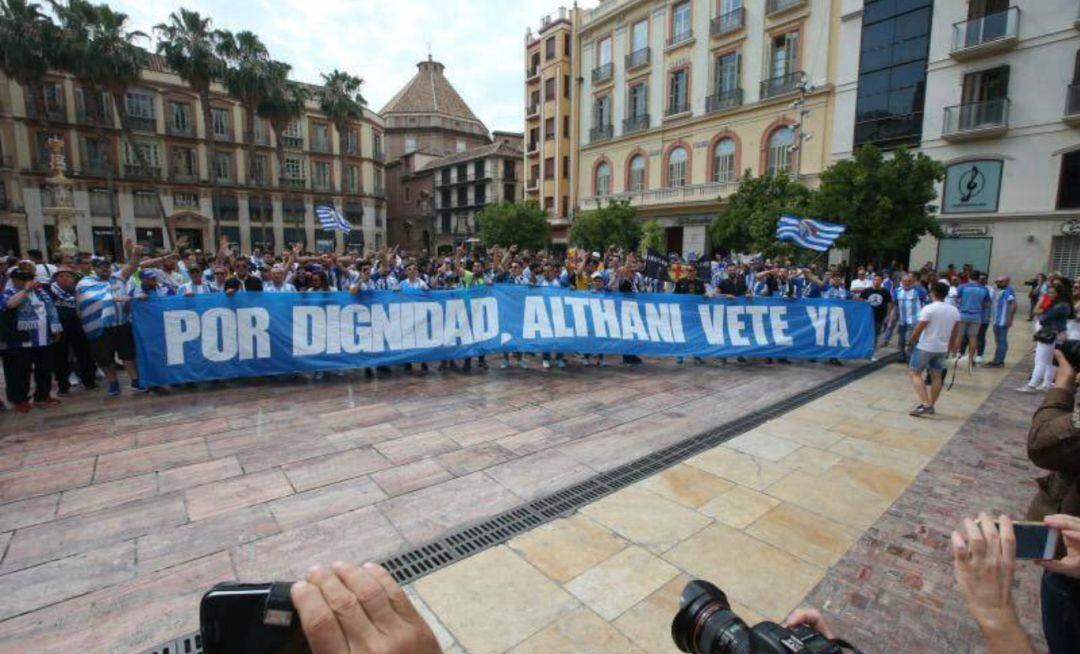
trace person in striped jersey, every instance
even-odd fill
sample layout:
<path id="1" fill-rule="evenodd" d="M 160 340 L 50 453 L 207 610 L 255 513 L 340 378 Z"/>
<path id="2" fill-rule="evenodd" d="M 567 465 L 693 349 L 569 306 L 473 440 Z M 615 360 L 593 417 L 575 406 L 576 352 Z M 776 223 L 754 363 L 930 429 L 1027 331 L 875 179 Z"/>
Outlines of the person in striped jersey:
<path id="1" fill-rule="evenodd" d="M 129 305 L 134 291 L 131 279 L 139 251 L 136 246 L 128 258 L 128 263 L 118 272 L 114 273 L 109 260 L 95 257 L 91 262 L 93 274 L 80 281 L 76 287 L 79 316 L 95 359 L 108 381 L 108 395 L 114 397 L 121 393 L 116 370 L 115 360 L 118 355 L 131 379 L 131 388 L 137 392 L 141 392 L 135 360 L 135 352 Z"/>
<path id="2" fill-rule="evenodd" d="M 1003 368 L 1008 350 L 1008 332 L 1013 323 L 1017 308 L 1016 297 L 1008 276 L 1000 276 L 995 281 L 996 291 L 994 296 L 992 321 L 995 341 L 995 354 L 991 362 L 987 363 L 984 367 L 995 368 Z"/>
<path id="3" fill-rule="evenodd" d="M 58 314 L 51 298 L 35 279 L 35 273 L 18 269 L 11 273 L 12 288 L 0 292 L 0 309 L 13 328 L 7 338 L 0 345 L 2 355 L 7 399 L 19 413 L 30 411 L 30 380 L 32 374 L 35 382 L 34 407 L 45 408 L 59 404 L 60 400 L 51 396 L 53 344 L 59 340 L 62 330 Z"/>
<path id="4" fill-rule="evenodd" d="M 899 338 L 899 348 L 906 357 L 909 338 L 914 327 L 918 322 L 919 311 L 928 303 L 928 297 L 925 289 L 920 285 L 916 285 L 914 276 L 906 273 L 901 280 L 901 286 L 893 290 L 892 320 L 896 321 Z"/>
<path id="5" fill-rule="evenodd" d="M 203 279 L 203 270 L 197 265 L 192 265 L 186 269 L 191 281 L 181 285 L 178 290 L 178 294 L 189 297 L 195 295 L 213 293 L 218 292 L 211 283 Z"/>

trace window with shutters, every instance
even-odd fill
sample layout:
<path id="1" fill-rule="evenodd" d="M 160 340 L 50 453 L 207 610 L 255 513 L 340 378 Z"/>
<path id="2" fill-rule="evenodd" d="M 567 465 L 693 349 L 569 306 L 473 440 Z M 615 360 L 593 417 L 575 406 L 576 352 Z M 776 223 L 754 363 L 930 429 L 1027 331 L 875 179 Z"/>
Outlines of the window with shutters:
<path id="1" fill-rule="evenodd" d="M 594 191 L 596 196 L 607 196 L 611 194 L 611 182 L 612 172 L 610 164 L 606 161 L 603 161 L 597 165 L 596 170 L 594 184 Z"/>
<path id="2" fill-rule="evenodd" d="M 774 130 L 769 136 L 767 142 L 767 150 L 766 173 L 776 175 L 787 173 L 791 171 L 791 164 L 792 154 L 791 149 L 794 144 L 794 132 L 789 126 L 783 126 Z"/>
<path id="3" fill-rule="evenodd" d="M 688 81 L 689 71 L 684 68 L 670 73 L 669 80 L 667 114 L 671 115 L 685 112 L 689 110 L 688 95 Z"/>
<path id="4" fill-rule="evenodd" d="M 727 182 L 734 181 L 736 173 L 735 170 L 735 160 L 736 148 L 734 140 L 730 138 L 722 138 L 714 146 L 712 154 L 712 182 Z"/>
<path id="5" fill-rule="evenodd" d="M 688 154 L 685 148 L 678 146 L 671 150 L 668 156 L 667 168 L 668 178 L 668 187 L 679 187 L 687 185 L 687 174 Z"/>
<path id="6" fill-rule="evenodd" d="M 610 113 L 611 103 L 610 96 L 603 96 L 596 98 L 594 108 L 594 125 L 598 128 L 605 128 L 611 124 L 611 117 Z"/>
<path id="7" fill-rule="evenodd" d="M 646 164 L 645 157 L 640 154 L 636 154 L 630 160 L 628 168 L 628 190 L 632 192 L 640 192 L 645 190 Z"/>
<path id="8" fill-rule="evenodd" d="M 643 117 L 647 112 L 647 84 L 643 82 L 632 85 L 629 90 L 628 117 L 632 119 Z"/>
<path id="9" fill-rule="evenodd" d="M 1052 238 L 1050 270 L 1059 271 L 1064 277 L 1075 278 L 1080 274 L 1080 236 L 1056 236 Z"/>
<path id="10" fill-rule="evenodd" d="M 555 78 L 552 77 L 545 80 L 544 85 L 544 89 L 545 101 L 549 101 L 554 100 L 556 96 L 555 89 Z"/>
<path id="11" fill-rule="evenodd" d="M 231 138 L 229 122 L 229 113 L 227 109 L 219 108 L 212 108 L 211 111 L 214 136 L 218 139 L 222 139 L 227 140 Z"/>
<path id="12" fill-rule="evenodd" d="M 799 35 L 798 30 L 774 36 L 770 44 L 769 69 L 768 78 L 782 78 L 796 72 L 798 68 L 798 41 Z"/>

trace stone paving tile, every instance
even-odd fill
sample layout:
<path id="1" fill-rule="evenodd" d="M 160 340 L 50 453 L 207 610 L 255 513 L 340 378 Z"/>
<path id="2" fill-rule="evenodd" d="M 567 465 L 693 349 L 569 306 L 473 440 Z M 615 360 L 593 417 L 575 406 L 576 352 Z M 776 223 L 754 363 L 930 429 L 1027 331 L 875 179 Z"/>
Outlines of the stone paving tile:
<path id="1" fill-rule="evenodd" d="M 159 492 L 163 493 L 184 489 L 230 478 L 243 474 L 239 461 L 234 457 L 230 456 L 201 463 L 193 464 L 159 472 L 158 477 Z"/>
<path id="2" fill-rule="evenodd" d="M 455 476 L 436 460 L 428 458 L 417 461 L 384 469 L 372 474 L 372 478 L 383 490 L 389 496 L 401 495 L 452 479 Z"/>
<path id="3" fill-rule="evenodd" d="M 257 504 L 292 494 L 293 489 L 285 475 L 279 470 L 272 470 L 254 474 L 246 475 L 214 484 L 192 488 L 185 491 L 188 515 L 193 522 L 235 509 Z"/>
<path id="4" fill-rule="evenodd" d="M 46 464 L 68 460 L 85 458 L 129 448 L 135 446 L 135 438 L 133 434 L 103 435 L 96 430 L 88 434 L 77 434 L 49 440 L 47 445 L 37 447 L 26 452 L 20 463 L 25 466 Z M 11 469 L 7 466 L 0 466 L 4 469 Z"/>
<path id="5" fill-rule="evenodd" d="M 368 477 L 358 477 L 278 499 L 269 503 L 269 507 L 282 530 L 286 530 L 372 504 L 386 498 L 387 494 Z"/>
<path id="6" fill-rule="evenodd" d="M 49 494 L 0 505 L 0 532 L 6 532 L 16 529 L 52 520 L 56 514 L 61 493 Z"/>
<path id="7" fill-rule="evenodd" d="M 692 508 L 699 507 L 715 497 L 731 489 L 733 483 L 688 465 L 680 464 L 661 472 L 639 483 L 641 487 L 658 495 Z"/>
<path id="8" fill-rule="evenodd" d="M 105 481 L 157 470 L 163 470 L 209 459 L 209 452 L 204 438 L 193 438 L 175 442 L 143 447 L 99 456 L 94 477 L 95 482 Z"/>
<path id="9" fill-rule="evenodd" d="M 679 574 L 678 570 L 666 562 L 638 546 L 631 545 L 570 581 L 564 586 L 581 601 L 606 620 L 611 621 Z"/>
<path id="10" fill-rule="evenodd" d="M 70 517 L 29 527 L 16 531 L 0 567 L 0 572 L 7 572 L 106 546 L 133 537 L 174 527 L 187 521 L 183 497 L 179 493 L 132 502 L 98 512 Z"/>
<path id="11" fill-rule="evenodd" d="M 574 598 L 504 546 L 498 546 L 420 579 L 413 586 L 466 650 L 474 654 L 495 654 L 503 652 L 538 632 L 578 605 Z"/>
<path id="12" fill-rule="evenodd" d="M 612 623 L 621 632 L 627 635 L 632 642 L 650 654 L 679 654 L 680 650 L 675 645 L 671 636 L 671 623 L 678 609 L 680 594 L 687 583 L 692 580 L 691 576 L 681 573 L 625 612 Z"/>
<path id="13" fill-rule="evenodd" d="M 555 432 L 545 427 L 540 427 L 496 440 L 496 444 L 520 456 L 531 454 L 573 440 L 572 436 Z"/>
<path id="14" fill-rule="evenodd" d="M 63 517 L 80 513 L 85 513 L 117 505 L 132 500 L 153 496 L 158 492 L 157 473 L 151 472 L 141 475 L 65 491 L 61 495 L 58 516 Z"/>
<path id="15" fill-rule="evenodd" d="M 548 450 L 524 457 L 490 468 L 486 472 L 503 486 L 526 500 L 532 499 L 572 485 L 595 474 L 593 470 L 554 450 Z"/>
<path id="16" fill-rule="evenodd" d="M 441 428 L 442 434 L 452 439 L 465 448 L 515 434 L 518 430 L 496 419 L 492 418 L 471 422 L 467 422 Z"/>
<path id="17" fill-rule="evenodd" d="M 776 436 L 767 432 L 754 430 L 740 435 L 725 442 L 724 446 L 752 456 L 774 462 L 778 461 L 800 448 L 800 443 Z"/>
<path id="18" fill-rule="evenodd" d="M 557 582 L 565 583 L 615 554 L 626 546 L 626 542 L 610 531 L 581 514 L 576 514 L 570 517 L 542 525 L 510 541 L 508 545 L 522 556 L 532 565 Z"/>
<path id="19" fill-rule="evenodd" d="M 791 472 L 791 466 L 780 463 L 757 459 L 753 456 L 722 447 L 718 447 L 686 460 L 686 464 L 710 473 L 716 476 L 755 490 L 761 490 L 784 477 Z"/>
<path id="20" fill-rule="evenodd" d="M 462 526 L 509 509 L 519 504 L 522 500 L 483 472 L 477 472 L 441 484 L 379 502 L 380 510 L 413 546 L 427 543 L 454 526 Z"/>
<path id="21" fill-rule="evenodd" d="M 408 463 L 429 456 L 433 456 L 457 450 L 460 446 L 457 442 L 439 431 L 426 431 L 390 441 L 386 441 L 375 445 L 375 449 L 394 464 Z"/>
<path id="22" fill-rule="evenodd" d="M 134 578 L 136 574 L 135 553 L 135 542 L 130 540 L 124 542 L 6 574 L 0 576 L 0 620 L 31 611 L 102 587 L 120 583 Z"/>
<path id="23" fill-rule="evenodd" d="M 392 526 L 374 507 L 368 506 L 248 543 L 232 549 L 230 553 L 239 577 L 250 580 L 281 579 L 297 579 L 302 577 L 311 566 L 318 564 L 328 565 L 336 561 L 368 562 L 381 560 L 400 549 L 405 545 Z"/>
<path id="24" fill-rule="evenodd" d="M 779 504 L 747 526 L 746 533 L 786 552 L 791 553 L 814 565 L 825 567 L 835 564 L 847 551 L 856 539 L 857 533 L 852 529 L 821 516 L 809 512 L 789 504 Z"/>
<path id="25" fill-rule="evenodd" d="M 582 513 L 614 531 L 624 538 L 655 552 L 663 552 L 709 524 L 709 519 L 693 510 L 637 487 L 628 487 L 581 509 Z"/>
<path id="26" fill-rule="evenodd" d="M 515 453 L 493 442 L 486 442 L 459 450 L 440 455 L 436 459 L 454 476 L 461 476 L 505 462 L 515 458 Z"/>
<path id="27" fill-rule="evenodd" d="M 0 654 L 19 654 L 27 652 L 30 643 L 35 654 L 67 654 L 71 652 L 84 652 L 88 654 L 114 654 L 118 652 L 141 652 L 176 636 L 193 632 L 198 629 L 198 604 L 203 593 L 216 583 L 234 579 L 228 555 L 221 553 L 185 565 L 98 590 L 0 623 Z M 123 619 L 109 618 L 123 615 Z"/>
<path id="28" fill-rule="evenodd" d="M 89 458 L 14 471 L 0 475 L 0 501 L 4 502 L 80 486 L 89 483 L 94 473 L 94 458 Z"/>
<path id="29" fill-rule="evenodd" d="M 367 447 L 339 452 L 335 452 L 300 462 L 287 464 L 282 467 L 291 484 L 300 492 L 339 481 L 354 478 L 389 467 L 391 463 L 375 449 Z"/>
<path id="30" fill-rule="evenodd" d="M 700 508 L 701 512 L 712 517 L 718 521 L 737 529 L 743 529 L 778 506 L 781 501 L 767 495 L 741 486 L 734 486 L 729 490 L 715 497 Z"/>
<path id="31" fill-rule="evenodd" d="M 138 431 L 133 434 L 137 444 L 141 446 L 158 444 L 182 439 L 209 435 L 230 430 L 227 419 L 219 417 L 210 419 L 203 419 L 185 423 L 181 425 L 171 424 Z"/>
<path id="32" fill-rule="evenodd" d="M 290 436 L 287 442 L 271 442 L 261 447 L 240 451 L 236 455 L 245 473 L 248 474 L 295 463 L 308 461 L 326 455 L 333 455 L 341 450 L 324 437 L 309 438 L 304 436 Z"/>
<path id="33" fill-rule="evenodd" d="M 509 651 L 510 654 L 548 654 L 556 652 L 568 654 L 639 654 L 644 651 L 632 643 L 629 639 L 594 613 L 584 608 L 579 608 L 564 615 L 546 628 Z"/>
<path id="34" fill-rule="evenodd" d="M 258 539 L 279 533 L 280 529 L 266 504 L 222 513 L 194 522 L 190 522 L 172 529 L 152 532 L 137 538 L 138 565 L 141 572 L 154 571 L 184 563 Z"/>

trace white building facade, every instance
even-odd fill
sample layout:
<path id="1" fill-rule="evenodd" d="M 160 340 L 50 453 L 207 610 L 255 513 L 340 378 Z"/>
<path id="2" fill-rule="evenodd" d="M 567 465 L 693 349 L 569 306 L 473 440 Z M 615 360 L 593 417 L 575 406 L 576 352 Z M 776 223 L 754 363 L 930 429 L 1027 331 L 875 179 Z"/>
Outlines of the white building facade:
<path id="1" fill-rule="evenodd" d="M 833 159 L 848 157 L 861 143 L 872 142 L 882 147 L 915 146 L 945 165 L 947 174 L 933 209 L 946 237 L 923 239 L 910 254 L 912 268 L 932 261 L 939 269 L 967 263 L 992 275 L 1010 275 L 1017 284 L 1039 272 L 1058 270 L 1069 275 L 1080 275 L 1080 31 L 1080 0 L 916 0 L 899 4 L 890 0 L 843 0 L 841 9 L 840 48 L 859 56 L 840 59 L 837 74 L 837 108 L 832 143 Z M 919 50 L 925 50 L 924 75 L 919 79 Z M 892 62 L 880 55 L 891 48 Z M 875 76 L 887 72 L 887 81 Z"/>

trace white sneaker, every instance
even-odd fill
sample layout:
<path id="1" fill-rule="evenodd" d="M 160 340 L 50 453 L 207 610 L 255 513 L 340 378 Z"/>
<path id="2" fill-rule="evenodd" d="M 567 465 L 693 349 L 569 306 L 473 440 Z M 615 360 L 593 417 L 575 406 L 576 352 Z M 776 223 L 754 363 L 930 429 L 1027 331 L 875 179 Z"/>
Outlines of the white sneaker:
<path id="1" fill-rule="evenodd" d="M 983 362 L 983 357 L 977 355 L 975 359 L 975 363 L 978 364 L 982 364 Z"/>
<path id="2" fill-rule="evenodd" d="M 1036 387 L 1029 384 L 1023 386 L 1014 390 L 1021 393 L 1034 393 L 1038 391 Z"/>
<path id="3" fill-rule="evenodd" d="M 1052 385 L 1045 384 L 1041 384 L 1035 388 L 1036 391 L 1043 392 L 1050 390 L 1052 387 Z"/>
<path id="4" fill-rule="evenodd" d="M 550 369 L 551 365 L 550 366 L 550 361 L 546 360 L 542 360 L 542 367 L 545 369 Z"/>

